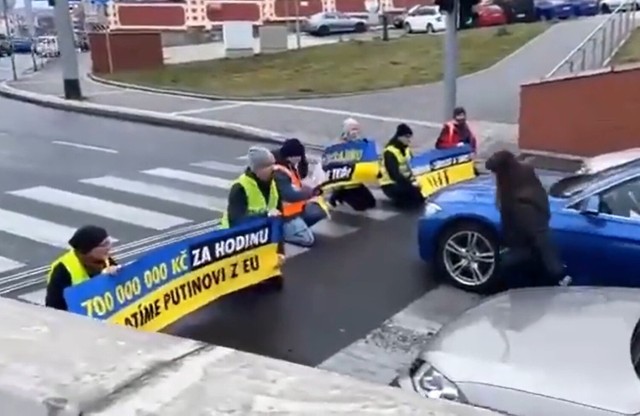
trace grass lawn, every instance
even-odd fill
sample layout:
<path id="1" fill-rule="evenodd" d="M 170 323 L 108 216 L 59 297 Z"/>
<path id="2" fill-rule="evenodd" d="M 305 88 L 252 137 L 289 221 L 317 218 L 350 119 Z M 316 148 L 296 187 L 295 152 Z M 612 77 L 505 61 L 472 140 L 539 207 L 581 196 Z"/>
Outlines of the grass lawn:
<path id="1" fill-rule="evenodd" d="M 620 64 L 635 63 L 640 61 L 640 29 L 636 29 L 631 35 L 631 36 L 618 52 L 616 54 L 613 59 L 613 64 Z"/>
<path id="2" fill-rule="evenodd" d="M 443 36 L 413 35 L 385 42 L 379 41 L 355 41 L 312 47 L 275 54 L 233 59 L 224 59 L 167 66 L 161 70 L 119 73 L 112 75 L 111 79 L 138 84 L 220 95 L 241 97 L 246 96 L 308 95 L 313 94 L 356 92 L 427 83 L 442 80 Z M 495 63 L 543 32 L 548 26 L 542 23 L 510 25 L 507 35 L 497 36 L 498 28 L 484 28 L 464 31 L 459 34 L 460 66 L 460 75 L 478 71 Z"/>

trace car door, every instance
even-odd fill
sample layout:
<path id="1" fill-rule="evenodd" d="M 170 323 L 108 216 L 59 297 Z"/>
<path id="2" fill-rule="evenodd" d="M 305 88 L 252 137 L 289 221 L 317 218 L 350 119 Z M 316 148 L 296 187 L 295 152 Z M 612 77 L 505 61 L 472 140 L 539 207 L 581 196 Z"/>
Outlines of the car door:
<path id="1" fill-rule="evenodd" d="M 336 13 L 325 13 L 323 16 L 322 21 L 322 25 L 329 27 L 329 28 L 331 32 L 335 32 L 340 31 L 337 15 Z"/>
<path id="2" fill-rule="evenodd" d="M 350 31 L 354 29 L 355 24 L 354 20 L 350 16 L 343 13 L 337 13 L 336 16 L 336 27 L 341 31 Z"/>
<path id="3" fill-rule="evenodd" d="M 586 284 L 614 286 L 640 286 L 640 275 L 636 272 L 640 267 L 640 177 L 633 177 L 592 195 L 586 196 L 565 209 L 558 219 L 560 223 L 554 224 L 555 235 L 561 249 L 563 259 L 576 284 Z"/>

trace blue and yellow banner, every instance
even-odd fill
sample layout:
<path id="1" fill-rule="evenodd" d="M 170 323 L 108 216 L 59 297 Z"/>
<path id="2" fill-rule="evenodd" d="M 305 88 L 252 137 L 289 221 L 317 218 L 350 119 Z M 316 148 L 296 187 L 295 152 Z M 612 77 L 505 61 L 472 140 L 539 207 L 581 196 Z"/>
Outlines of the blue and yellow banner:
<path id="1" fill-rule="evenodd" d="M 328 189 L 358 184 L 372 184 L 377 183 L 378 179 L 379 165 L 377 147 L 375 141 L 364 139 L 335 144 L 327 147 L 324 151 L 322 157 L 322 169 L 324 170 L 326 177 L 322 185 L 323 189 Z"/>
<path id="2" fill-rule="evenodd" d="M 223 296 L 280 275 L 277 247 L 281 237 L 281 220 L 275 218 L 259 219 L 232 229 L 218 230 L 163 247 L 145 255 L 120 270 L 117 275 L 100 275 L 80 285 L 67 288 L 64 294 L 70 312 L 93 318 L 149 331 L 158 331 L 194 311 Z"/>
<path id="3" fill-rule="evenodd" d="M 473 152 L 471 148 L 467 145 L 449 149 L 433 149 L 413 156 L 410 163 L 413 174 L 421 188 L 423 196 L 426 197 L 447 186 L 474 178 L 476 174 L 474 167 Z"/>

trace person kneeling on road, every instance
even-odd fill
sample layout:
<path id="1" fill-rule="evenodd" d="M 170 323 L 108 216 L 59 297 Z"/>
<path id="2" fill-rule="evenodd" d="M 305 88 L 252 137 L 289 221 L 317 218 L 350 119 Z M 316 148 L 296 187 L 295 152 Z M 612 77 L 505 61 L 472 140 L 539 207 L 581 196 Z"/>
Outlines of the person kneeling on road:
<path id="1" fill-rule="evenodd" d="M 45 306 L 60 310 L 68 311 L 68 307 L 64 297 L 64 289 L 80 284 L 102 273 L 115 274 L 119 268 L 115 260 L 110 256 L 111 240 L 106 230 L 96 226 L 88 225 L 80 228 L 76 231 L 69 241 L 71 249 L 54 261 L 51 266 L 47 280 Z"/>
<path id="2" fill-rule="evenodd" d="M 280 149 L 274 151 L 276 162 L 274 175 L 279 194 L 282 200 L 284 221 L 283 232 L 285 241 L 294 244 L 306 247 L 313 246 L 315 239 L 311 227 L 320 221 L 327 218 L 328 214 L 320 204 L 313 200 L 314 190 L 302 184 L 302 176 L 298 166 L 307 165 L 305 147 L 299 140 L 294 138 L 284 142 Z"/>
<path id="3" fill-rule="evenodd" d="M 368 188 L 363 183 L 333 188 L 328 202 L 334 207 L 339 204 L 345 203 L 356 211 L 363 211 L 376 207 L 376 199 Z M 348 118 L 343 121 L 343 128 L 339 140 L 341 143 L 361 140 L 368 141 L 361 136 L 361 128 L 359 122 L 352 118 Z"/>
<path id="4" fill-rule="evenodd" d="M 233 184 L 229 192 L 227 210 L 222 219 L 221 228 L 227 228 L 234 227 L 255 219 L 270 216 L 280 216 L 282 211 L 282 204 L 273 174 L 274 172 L 275 159 L 270 150 L 263 147 L 255 146 L 248 150 L 248 167 Z M 278 246 L 278 252 L 281 264 L 284 260 L 284 245 L 282 241 Z"/>
<path id="5" fill-rule="evenodd" d="M 411 171 L 410 162 L 412 155 L 409 147 L 413 134 L 411 128 L 407 125 L 403 123 L 397 126 L 396 132 L 387 144 L 383 153 L 383 158 L 380 169 L 380 183 L 383 193 L 397 206 L 401 208 L 412 208 L 422 206 L 424 201 L 420 188 L 416 182 Z"/>

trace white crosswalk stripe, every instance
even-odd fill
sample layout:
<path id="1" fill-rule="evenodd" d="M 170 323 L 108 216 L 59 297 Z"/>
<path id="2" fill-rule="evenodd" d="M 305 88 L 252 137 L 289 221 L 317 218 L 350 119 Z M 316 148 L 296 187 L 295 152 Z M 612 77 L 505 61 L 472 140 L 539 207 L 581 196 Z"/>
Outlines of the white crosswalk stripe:
<path id="1" fill-rule="evenodd" d="M 167 168 L 157 168 L 144 171 L 142 172 L 146 174 L 166 178 L 189 182 L 196 184 L 226 189 L 230 189 L 232 185 L 233 181 L 212 176 L 204 175 L 186 171 Z"/>
<path id="2" fill-rule="evenodd" d="M 191 166 L 204 168 L 224 172 L 235 173 L 239 173 L 245 170 L 245 166 L 234 165 L 216 161 L 206 161 L 204 162 L 192 163 Z"/>
<path id="3" fill-rule="evenodd" d="M 75 231 L 74 228 L 43 220 L 34 217 L 2 209 L 0 209 L 0 232 L 3 232 L 21 237 L 44 244 L 56 247 L 66 248 L 68 245 L 68 240 Z"/>
<path id="4" fill-rule="evenodd" d="M 16 244 L 36 244 L 34 251 L 51 253 L 51 258 L 44 256 L 49 261 L 63 249 L 68 248 L 68 240 L 79 226 L 101 219 L 98 223 L 109 230 L 117 229 L 116 234 L 125 234 L 133 227 L 151 237 L 163 235 L 159 231 L 170 233 L 177 229 L 217 219 L 227 208 L 227 192 L 237 177 L 245 169 L 244 162 L 207 160 L 193 162 L 181 167 L 160 167 L 122 174 L 85 178 L 65 186 L 51 187 L 45 185 L 5 192 L 5 197 L 11 197 L 11 207 L 19 203 L 24 209 L 0 209 L 0 233 L 5 239 L 18 238 Z M 359 217 L 376 221 L 384 221 L 400 213 L 383 205 L 364 212 L 356 212 L 343 203 L 332 212 L 331 219 L 320 222 L 312 227 L 320 246 L 357 232 L 366 224 L 355 220 Z M 26 268 L 44 264 L 29 264 L 29 258 L 16 258 L 3 252 L 0 244 L 0 294 L 23 289 L 16 281 L 22 279 L 21 275 L 30 272 Z M 286 244 L 286 255 L 288 259 L 304 254 L 313 249 Z M 24 299 L 33 303 L 42 303 L 45 294 L 29 293 Z M 371 189 L 377 199 L 385 198 L 380 189 Z M 129 237 L 125 243 L 138 244 Z M 142 238 L 139 245 L 147 245 Z"/>
<path id="5" fill-rule="evenodd" d="M 128 193 L 135 194 L 199 208 L 216 210 L 223 213 L 226 207 L 226 199 L 196 193 L 182 190 L 176 188 L 153 184 L 111 176 L 98 177 L 100 178 L 83 179 L 80 182 Z"/>
<path id="6" fill-rule="evenodd" d="M 44 186 L 39 186 L 31 188 L 15 191 L 8 192 L 9 194 L 34 200 L 40 202 L 62 207 L 77 211 L 82 211 L 114 220 L 125 222 L 142 227 L 158 230 L 163 230 L 191 222 L 190 220 L 174 216 L 96 198 L 71 192 L 61 190 Z"/>

